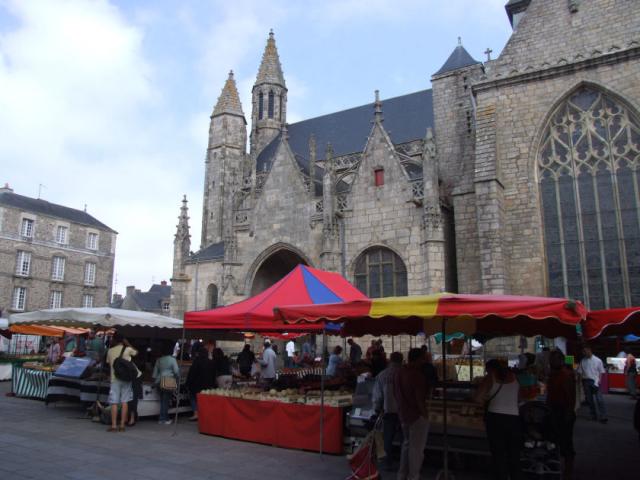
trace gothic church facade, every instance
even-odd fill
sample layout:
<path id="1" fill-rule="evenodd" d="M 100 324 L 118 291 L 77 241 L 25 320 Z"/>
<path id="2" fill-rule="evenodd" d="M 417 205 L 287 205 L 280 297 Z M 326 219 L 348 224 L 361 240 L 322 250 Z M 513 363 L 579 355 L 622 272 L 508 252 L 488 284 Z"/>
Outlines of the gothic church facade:
<path id="1" fill-rule="evenodd" d="M 432 88 L 381 101 L 376 91 L 374 103 L 295 123 L 287 124 L 287 88 L 273 34 L 269 35 L 253 91 L 250 119 L 245 115 L 231 72 L 211 116 L 205 171 L 201 248 L 192 254 L 187 203 L 184 199 L 174 241 L 171 315 L 232 303 L 264 290 L 300 263 L 340 272 L 370 297 L 446 291 L 566 296 L 585 301 L 592 309 L 640 304 L 640 10 L 635 0 L 510 0 L 505 7 L 514 32 L 498 58 L 482 63 L 473 59 L 460 44 L 432 79 Z"/>

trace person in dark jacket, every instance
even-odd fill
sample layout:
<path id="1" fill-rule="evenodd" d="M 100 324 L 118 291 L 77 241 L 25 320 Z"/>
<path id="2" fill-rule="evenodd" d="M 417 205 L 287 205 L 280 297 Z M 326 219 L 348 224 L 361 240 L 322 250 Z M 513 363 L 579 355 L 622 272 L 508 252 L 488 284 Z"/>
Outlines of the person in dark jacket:
<path id="1" fill-rule="evenodd" d="M 255 354 L 251 350 L 250 344 L 245 344 L 241 353 L 238 355 L 237 360 L 240 372 L 242 376 L 248 377 L 250 376 L 253 363 L 255 362 Z"/>
<path id="2" fill-rule="evenodd" d="M 232 377 L 229 358 L 223 353 L 222 349 L 216 348 L 213 352 L 213 357 L 215 364 L 216 374 L 215 372 L 216 379 L 216 383 L 218 388 L 229 388 L 232 383 Z"/>
<path id="3" fill-rule="evenodd" d="M 194 421 L 198 419 L 197 404 L 197 394 L 201 391 L 206 389 L 215 388 L 216 384 L 216 365 L 213 356 L 214 345 L 212 341 L 204 348 L 200 348 L 197 352 L 196 356 L 188 372 L 186 384 L 189 391 L 193 414 L 189 420 Z"/>

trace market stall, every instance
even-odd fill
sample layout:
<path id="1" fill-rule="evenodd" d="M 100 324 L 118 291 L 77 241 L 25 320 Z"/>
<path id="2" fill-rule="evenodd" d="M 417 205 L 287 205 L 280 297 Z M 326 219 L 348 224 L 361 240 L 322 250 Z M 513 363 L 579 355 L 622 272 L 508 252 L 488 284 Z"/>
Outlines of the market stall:
<path id="1" fill-rule="evenodd" d="M 25 331 L 48 336 L 60 336 L 56 332 L 75 334 L 87 332 L 86 328 L 107 329 L 116 329 L 137 339 L 177 339 L 183 326 L 181 320 L 145 312 L 106 308 L 62 308 L 36 311 L 12 315 L 9 319 L 10 330 Z M 105 371 L 89 362 L 86 369 L 74 373 L 62 372 L 59 365 L 45 365 L 41 363 L 30 365 L 31 368 L 22 370 L 16 384 L 16 395 L 42 399 L 49 403 L 62 400 L 84 402 L 107 402 L 110 380 Z M 151 377 L 150 372 L 146 372 L 143 381 L 142 391 L 143 395 L 138 404 L 139 417 L 157 415 L 160 410 L 160 398 L 158 390 Z M 190 411 L 188 396 L 184 393 L 174 395 L 171 411 Z"/>
<path id="2" fill-rule="evenodd" d="M 18 397 L 30 398 L 44 400 L 47 394 L 47 389 L 48 383 L 52 376 L 52 370 L 36 364 L 31 364 L 26 362 L 21 365 L 14 365 L 11 379 L 12 383 L 11 390 L 14 395 Z"/>
<path id="3" fill-rule="evenodd" d="M 444 293 L 431 295 L 361 300 L 339 304 L 278 307 L 275 313 L 286 322 L 294 324 L 319 323 L 342 323 L 341 334 L 351 336 L 393 334 L 416 334 L 420 332 L 430 335 L 440 332 L 445 338 L 449 334 L 461 332 L 467 335 L 544 335 L 548 337 L 562 336 L 569 338 L 577 338 L 576 327 L 586 316 L 586 308 L 579 302 L 557 298 L 499 295 L 462 295 Z M 480 425 L 482 409 L 477 407 L 471 412 L 468 406 L 460 405 L 459 415 L 449 409 L 448 404 L 451 400 L 446 376 L 440 389 L 441 405 L 442 444 L 444 465 L 444 478 L 448 478 L 448 454 L 450 450 L 449 429 L 458 419 L 467 425 Z M 443 372 L 447 372 L 445 342 L 442 343 Z"/>
<path id="4" fill-rule="evenodd" d="M 584 338 L 589 341 L 598 340 L 611 336 L 619 337 L 631 334 L 640 335 L 640 307 L 631 307 L 594 311 L 589 312 L 583 326 Z M 618 353 L 609 351 L 605 359 L 605 365 L 607 372 L 607 379 L 602 383 L 606 386 L 608 391 L 622 393 L 628 392 L 624 370 L 626 359 L 613 356 Z M 640 389 L 640 375 L 636 379 L 637 388 Z M 640 372 L 640 359 L 636 359 L 637 368 Z"/>
<path id="5" fill-rule="evenodd" d="M 229 395 L 216 395 L 219 390 L 198 396 L 199 432 L 250 441 L 323 452 L 340 453 L 342 449 L 343 406 L 350 405 L 351 392 L 344 393 L 341 406 L 328 406 L 324 408 L 322 395 L 317 395 L 317 402 L 307 396 L 307 401 L 302 403 L 299 396 L 293 401 L 273 401 L 277 399 L 291 398 L 290 393 L 285 397 L 280 396 L 283 391 L 290 390 L 291 382 L 295 382 L 296 387 L 320 392 L 324 387 L 324 365 L 320 371 L 289 372 L 278 379 L 283 382 L 272 387 L 273 393 L 245 398 L 247 394 L 239 390 L 231 390 Z M 265 336 L 286 339 L 300 333 L 323 333 L 325 328 L 324 324 L 302 325 L 286 325 L 274 316 L 274 308 L 278 306 L 305 303 L 320 304 L 366 299 L 364 295 L 339 274 L 316 269 L 303 265 L 299 265 L 281 280 L 260 294 L 235 304 L 207 311 L 187 312 L 185 316 L 185 328 L 259 333 Z M 283 422 L 284 428 L 274 428 L 272 432 L 264 431 L 274 426 L 263 423 L 277 421 Z M 218 409 L 229 413 L 229 417 L 220 414 Z M 336 334 L 340 327 L 330 326 Z M 274 417 L 269 419 L 262 418 L 267 413 Z"/>

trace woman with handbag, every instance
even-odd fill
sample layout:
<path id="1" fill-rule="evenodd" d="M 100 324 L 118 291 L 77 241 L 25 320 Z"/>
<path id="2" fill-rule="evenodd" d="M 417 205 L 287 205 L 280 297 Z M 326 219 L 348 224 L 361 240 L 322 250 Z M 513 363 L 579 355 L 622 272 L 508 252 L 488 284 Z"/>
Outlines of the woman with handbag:
<path id="1" fill-rule="evenodd" d="M 476 393 L 476 400 L 483 402 L 486 410 L 485 419 L 486 431 L 493 464 L 495 480 L 515 480 L 521 478 L 520 453 L 523 444 L 521 425 L 519 414 L 519 398 L 520 386 L 514 373 L 502 362 L 493 358 L 486 363 L 486 374 Z"/>
<path id="2" fill-rule="evenodd" d="M 168 415 L 169 404 L 171 397 L 177 389 L 177 380 L 179 376 L 179 368 L 176 359 L 172 356 L 173 350 L 173 345 L 167 343 L 162 346 L 162 356 L 156 360 L 153 372 L 153 377 L 159 389 L 160 397 L 160 407 L 159 424 L 163 424 L 168 425 L 172 423 Z"/>

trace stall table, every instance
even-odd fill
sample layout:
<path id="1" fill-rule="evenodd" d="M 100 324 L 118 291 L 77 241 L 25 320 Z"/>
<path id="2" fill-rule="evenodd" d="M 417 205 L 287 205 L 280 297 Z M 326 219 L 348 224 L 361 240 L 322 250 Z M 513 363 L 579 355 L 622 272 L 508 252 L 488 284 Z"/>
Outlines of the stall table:
<path id="1" fill-rule="evenodd" d="M 198 394 L 198 424 L 200 433 L 294 449 L 319 451 L 320 443 L 320 406 L 269 401 L 252 400 L 205 394 Z M 323 451 L 327 453 L 341 454 L 343 449 L 343 408 L 324 405 L 324 432 Z"/>
<path id="2" fill-rule="evenodd" d="M 101 402 L 107 402 L 110 386 L 109 379 L 99 380 L 62 377 L 53 375 L 49 380 L 45 400 L 46 404 L 61 401 L 77 401 L 89 403 L 98 400 Z M 96 397 L 99 391 L 99 398 Z"/>
<path id="3" fill-rule="evenodd" d="M 624 374 L 624 367 L 626 362 L 626 358 L 610 357 L 606 357 L 606 364 L 607 371 L 606 380 L 606 388 L 605 392 L 609 392 L 628 393 L 626 374 Z M 636 385 L 639 390 L 640 388 L 640 375 L 636 377 Z M 636 365 L 639 372 L 640 370 L 640 359 L 636 359 Z"/>
<path id="4" fill-rule="evenodd" d="M 48 371 L 36 370 L 27 368 L 14 364 L 12 375 L 12 386 L 11 391 L 18 397 L 34 398 L 44 400 L 47 394 L 47 388 L 49 380 L 52 376 L 52 372 Z"/>

